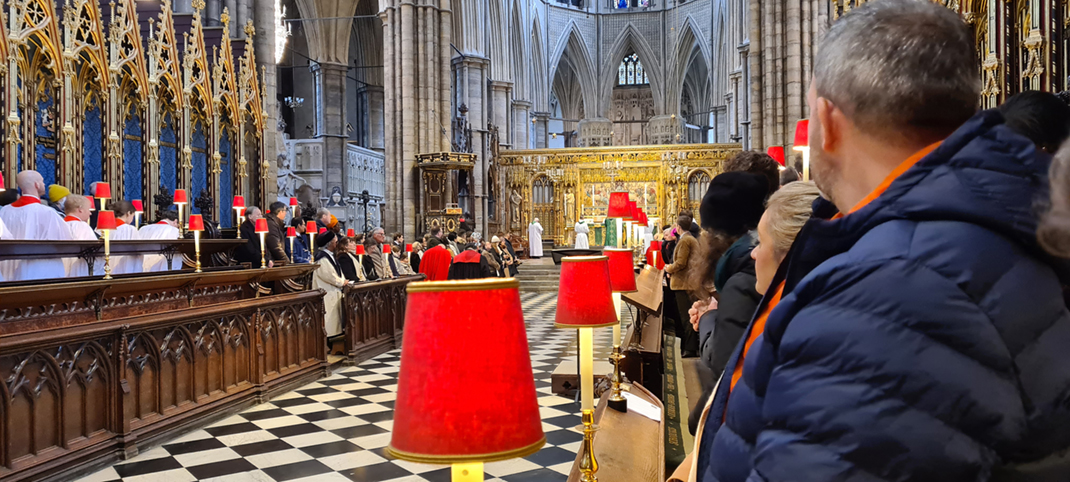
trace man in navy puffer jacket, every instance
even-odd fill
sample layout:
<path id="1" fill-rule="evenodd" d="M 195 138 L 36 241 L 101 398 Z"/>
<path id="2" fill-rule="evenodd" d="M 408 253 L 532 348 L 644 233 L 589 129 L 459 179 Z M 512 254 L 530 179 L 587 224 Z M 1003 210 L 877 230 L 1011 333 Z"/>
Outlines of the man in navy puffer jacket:
<path id="1" fill-rule="evenodd" d="M 831 27 L 816 57 L 810 95 L 810 142 L 815 180 L 828 199 L 815 202 L 815 216 L 804 228 L 769 289 L 746 336 L 729 361 L 700 434 L 696 472 L 701 482 L 816 481 L 1070 481 L 1070 318 L 1060 290 L 1070 274 L 1044 255 L 1037 245 L 1035 203 L 1045 195 L 1048 160 L 1026 139 L 1009 131 L 996 110 L 974 114 L 979 93 L 972 34 L 952 11 L 928 1 L 876 0 L 852 11 Z"/>

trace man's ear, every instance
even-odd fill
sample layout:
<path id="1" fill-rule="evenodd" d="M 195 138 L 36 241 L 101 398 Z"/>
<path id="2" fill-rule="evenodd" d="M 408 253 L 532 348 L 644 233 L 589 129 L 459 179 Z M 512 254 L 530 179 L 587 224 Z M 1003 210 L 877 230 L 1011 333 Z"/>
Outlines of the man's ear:
<path id="1" fill-rule="evenodd" d="M 816 111 L 819 121 L 821 150 L 831 153 L 834 152 L 840 141 L 839 137 L 840 131 L 839 126 L 833 125 L 836 121 L 836 113 L 840 111 L 827 98 L 819 97 L 816 104 Z"/>

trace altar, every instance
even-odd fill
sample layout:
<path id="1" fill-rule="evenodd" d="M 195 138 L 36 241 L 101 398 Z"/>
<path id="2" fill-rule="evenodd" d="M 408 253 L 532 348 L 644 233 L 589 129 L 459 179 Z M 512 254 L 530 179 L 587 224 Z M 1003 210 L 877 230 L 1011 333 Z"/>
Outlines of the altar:
<path id="1" fill-rule="evenodd" d="M 578 219 L 585 219 L 591 229 L 589 236 L 591 247 L 605 244 L 604 218 L 608 205 L 609 193 L 624 189 L 657 226 L 671 223 L 681 209 L 690 209 L 697 216 L 700 202 L 711 179 L 722 171 L 722 163 L 742 149 L 739 144 L 677 144 L 652 146 L 630 146 L 502 151 L 496 161 L 499 182 L 503 192 L 510 193 L 510 203 L 499 214 L 508 233 L 524 235 L 527 224 L 538 217 L 545 230 L 544 239 L 553 239 L 555 246 L 572 246 L 575 238 L 574 227 Z"/>

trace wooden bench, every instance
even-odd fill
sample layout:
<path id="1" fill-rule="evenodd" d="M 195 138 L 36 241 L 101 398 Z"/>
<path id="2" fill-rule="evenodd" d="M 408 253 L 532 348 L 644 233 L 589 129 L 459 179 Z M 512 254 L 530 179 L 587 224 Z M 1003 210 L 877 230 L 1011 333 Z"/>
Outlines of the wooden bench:
<path id="1" fill-rule="evenodd" d="M 598 428 L 593 440 L 595 458 L 599 468 L 596 474 L 598 480 L 610 482 L 665 482 L 664 421 L 664 407 L 657 397 L 640 385 L 634 383 L 628 393 L 638 398 L 629 402 L 629 412 L 623 413 L 607 408 L 609 392 L 604 393 L 595 411 L 595 423 Z M 661 416 L 655 421 L 635 411 L 634 407 L 640 400 L 653 405 Z M 568 477 L 568 482 L 579 482 L 581 478 L 579 464 L 585 454 L 582 444 Z"/>
<path id="2" fill-rule="evenodd" d="M 664 372 L 664 358 L 662 352 L 662 319 L 663 293 L 661 284 L 662 272 L 648 265 L 642 270 L 637 278 L 637 292 L 625 293 L 622 297 L 624 301 L 637 310 L 636 322 L 629 326 L 621 346 L 626 357 L 622 360 L 622 371 L 628 380 L 638 382 L 646 387 L 660 399 L 662 395 L 662 379 Z"/>

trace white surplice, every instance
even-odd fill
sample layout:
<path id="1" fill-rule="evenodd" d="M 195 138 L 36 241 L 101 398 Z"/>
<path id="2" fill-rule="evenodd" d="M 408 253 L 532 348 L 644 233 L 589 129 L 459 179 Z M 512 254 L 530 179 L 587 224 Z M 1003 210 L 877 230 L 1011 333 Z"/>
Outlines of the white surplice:
<path id="1" fill-rule="evenodd" d="M 37 202 L 19 206 L 15 206 L 20 202 L 0 208 L 0 219 L 7 231 L 1 237 L 6 240 L 61 241 L 71 240 L 70 231 L 62 217 L 52 208 L 40 203 L 38 198 Z M 6 281 L 22 281 L 42 279 L 61 278 L 66 277 L 66 270 L 63 259 L 58 257 L 47 259 L 35 259 L 4 261 L 0 263 L 0 273 Z"/>
<path id="2" fill-rule="evenodd" d="M 86 222 L 79 219 L 69 219 L 65 221 L 73 240 L 80 241 L 97 241 L 98 239 L 91 226 Z M 88 276 L 88 266 L 85 260 L 80 258 L 64 258 L 64 262 L 67 268 L 69 277 L 81 277 Z M 99 258 L 94 261 L 94 271 L 102 274 L 103 270 L 103 258 Z"/>
<path id="3" fill-rule="evenodd" d="M 534 257 L 541 257 L 543 254 L 542 240 L 543 228 L 537 221 L 529 225 L 529 256 Z"/>
<path id="4" fill-rule="evenodd" d="M 585 223 L 579 222 L 575 225 L 576 238 L 575 249 L 589 249 L 589 240 L 588 236 L 589 230 Z"/>
<path id="5" fill-rule="evenodd" d="M 140 255 L 127 255 L 123 256 L 111 256 L 112 275 L 137 273 L 141 273 L 143 269 L 143 257 Z M 137 228 L 130 224 L 125 223 L 118 226 L 111 235 L 111 241 L 139 240 L 140 238 Z"/>
<path id="6" fill-rule="evenodd" d="M 138 233 L 141 240 L 170 240 L 179 239 L 179 229 L 164 222 L 158 222 L 160 223 L 142 226 Z M 160 272 L 168 270 L 167 262 L 165 256 L 161 255 L 144 255 L 143 266 L 143 272 Z M 179 270 L 182 268 L 182 255 L 177 253 L 172 260 L 172 269 Z"/>

